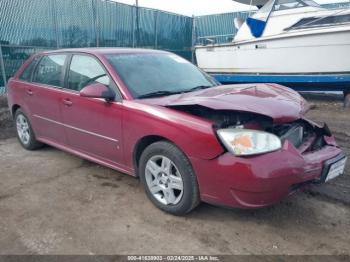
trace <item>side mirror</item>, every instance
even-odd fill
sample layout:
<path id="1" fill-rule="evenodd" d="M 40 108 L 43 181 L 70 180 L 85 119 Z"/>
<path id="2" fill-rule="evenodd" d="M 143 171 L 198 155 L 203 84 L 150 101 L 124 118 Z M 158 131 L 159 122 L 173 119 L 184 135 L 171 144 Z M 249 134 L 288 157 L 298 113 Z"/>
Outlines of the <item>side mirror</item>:
<path id="1" fill-rule="evenodd" d="M 94 83 L 85 87 L 81 90 L 80 91 L 80 95 L 81 97 L 96 98 L 101 98 L 107 100 L 105 101 L 109 101 L 114 100 L 115 96 L 116 96 L 114 92 L 114 91 L 102 84 L 98 83 Z"/>

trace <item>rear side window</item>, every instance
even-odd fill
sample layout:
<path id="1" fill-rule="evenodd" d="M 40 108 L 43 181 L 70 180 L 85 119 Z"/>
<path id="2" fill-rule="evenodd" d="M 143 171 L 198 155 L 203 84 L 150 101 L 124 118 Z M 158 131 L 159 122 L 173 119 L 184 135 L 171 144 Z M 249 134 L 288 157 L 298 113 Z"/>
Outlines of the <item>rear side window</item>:
<path id="1" fill-rule="evenodd" d="M 62 74 L 65 61 L 67 55 L 47 55 L 49 56 L 44 56 L 40 61 L 36 68 L 33 78 L 33 82 L 49 85 L 53 86 L 62 87 Z"/>
<path id="2" fill-rule="evenodd" d="M 72 59 L 68 76 L 68 89 L 79 91 L 86 86 L 90 84 L 96 83 L 100 83 L 104 85 L 109 86 L 110 82 L 110 79 L 106 72 L 99 62 L 91 56 L 83 55 L 74 55 Z"/>
<path id="3" fill-rule="evenodd" d="M 30 82 L 31 80 L 31 76 L 34 68 L 38 61 L 40 57 L 38 57 L 38 56 L 34 58 L 27 66 L 23 71 L 19 77 L 19 79 Z"/>

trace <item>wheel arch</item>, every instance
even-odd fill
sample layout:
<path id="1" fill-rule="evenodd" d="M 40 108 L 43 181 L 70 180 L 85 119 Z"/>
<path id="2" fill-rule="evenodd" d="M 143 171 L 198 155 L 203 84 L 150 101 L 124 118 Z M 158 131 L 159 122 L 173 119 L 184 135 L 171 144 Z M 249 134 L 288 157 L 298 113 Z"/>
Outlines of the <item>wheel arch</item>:
<path id="1" fill-rule="evenodd" d="M 12 105 L 11 112 L 12 117 L 14 118 L 15 116 L 16 111 L 20 108 L 21 108 L 21 106 L 17 104 L 13 104 L 15 105 Z"/>
<path id="2" fill-rule="evenodd" d="M 161 141 L 166 141 L 171 143 L 177 146 L 174 142 L 165 137 L 158 135 L 147 135 L 149 136 L 145 136 L 138 140 L 139 141 L 135 144 L 133 152 L 133 162 L 135 173 L 135 174 L 138 178 L 139 174 L 138 173 L 139 161 L 143 151 L 150 145 L 156 142 Z"/>

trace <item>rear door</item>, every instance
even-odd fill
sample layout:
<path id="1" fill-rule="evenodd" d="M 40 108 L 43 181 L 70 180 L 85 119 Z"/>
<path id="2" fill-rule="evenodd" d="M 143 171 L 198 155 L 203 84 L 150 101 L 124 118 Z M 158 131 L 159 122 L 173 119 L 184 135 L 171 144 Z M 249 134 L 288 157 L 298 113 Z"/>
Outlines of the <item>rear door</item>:
<path id="1" fill-rule="evenodd" d="M 62 98 L 61 109 L 66 132 L 69 145 L 75 149 L 83 153 L 115 165 L 123 162 L 122 155 L 121 130 L 122 104 L 118 102 L 108 102 L 103 99 L 80 97 L 79 91 L 86 86 L 97 82 L 115 90 L 116 86 L 104 67 L 96 57 L 90 55 L 80 54 L 73 54 L 69 67 L 67 67 L 65 91 Z"/>
<path id="2" fill-rule="evenodd" d="M 66 54 L 54 54 L 50 55 L 44 55 L 37 64 L 33 74 L 31 82 L 27 82 L 24 87 L 25 89 L 25 100 L 28 108 L 34 131 L 37 137 L 49 140 L 56 143 L 64 144 L 66 141 L 64 133 L 64 129 L 62 125 L 62 121 L 60 109 L 61 97 L 61 89 L 63 85 L 64 73 L 64 67 L 67 56 Z"/>

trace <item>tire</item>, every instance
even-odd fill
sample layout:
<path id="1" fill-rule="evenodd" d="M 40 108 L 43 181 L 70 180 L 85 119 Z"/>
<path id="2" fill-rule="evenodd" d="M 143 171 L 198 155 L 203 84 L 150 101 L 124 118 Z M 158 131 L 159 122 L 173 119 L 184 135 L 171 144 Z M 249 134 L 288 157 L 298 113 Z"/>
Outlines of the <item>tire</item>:
<path id="1" fill-rule="evenodd" d="M 43 146 L 43 144 L 36 140 L 35 135 L 31 126 L 30 122 L 28 118 L 21 109 L 17 109 L 15 113 L 15 118 L 14 116 L 16 131 L 17 137 L 20 143 L 25 149 L 30 150 L 34 150 L 39 148 Z"/>
<path id="2" fill-rule="evenodd" d="M 156 207 L 168 213 L 175 215 L 183 215 L 188 213 L 196 207 L 200 202 L 199 191 L 196 176 L 190 162 L 183 152 L 173 144 L 165 141 L 159 141 L 161 142 L 156 142 L 147 147 L 142 153 L 139 164 L 139 176 L 148 197 Z"/>

